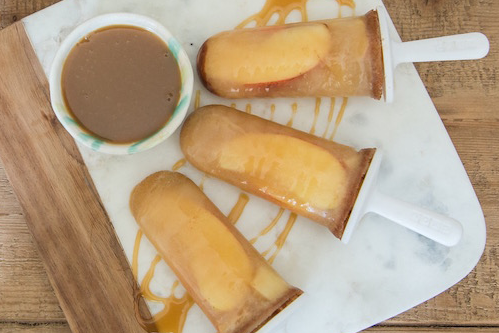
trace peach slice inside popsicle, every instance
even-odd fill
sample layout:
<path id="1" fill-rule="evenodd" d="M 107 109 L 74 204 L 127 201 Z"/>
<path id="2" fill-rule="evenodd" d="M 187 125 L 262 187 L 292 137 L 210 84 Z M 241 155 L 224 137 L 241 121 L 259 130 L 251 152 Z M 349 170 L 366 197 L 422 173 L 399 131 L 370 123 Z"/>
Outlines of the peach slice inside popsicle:
<path id="1" fill-rule="evenodd" d="M 185 265 L 190 266 L 195 282 L 204 298 L 216 309 L 222 311 L 230 310 L 245 297 L 245 284 L 253 278 L 254 269 L 245 251 L 239 242 L 218 218 L 202 206 L 188 199 L 184 196 L 180 196 L 174 191 L 160 191 L 148 194 L 148 209 L 140 214 L 141 218 L 139 222 L 146 234 L 153 235 L 165 240 L 165 243 L 155 244 L 156 247 L 165 249 L 164 253 L 174 253 L 181 258 Z M 168 216 L 168 224 L 165 226 L 165 216 Z"/>
<path id="2" fill-rule="evenodd" d="M 322 209 L 332 209 L 338 206 L 343 198 L 346 185 L 346 171 L 338 159 L 321 147 L 293 137 L 277 134 L 255 133 L 249 133 L 234 138 L 225 144 L 221 150 L 218 161 L 221 168 L 243 174 L 254 179 L 256 183 L 266 184 L 269 190 L 265 193 L 283 202 L 287 198 L 293 198 L 299 204 Z M 285 189 L 290 192 L 279 193 Z"/>
<path id="3" fill-rule="evenodd" d="M 243 248 L 227 228 L 210 212 L 190 202 L 181 202 L 181 209 L 185 211 L 191 222 L 177 234 L 183 244 L 197 244 L 190 249 L 184 248 L 189 254 L 188 262 L 191 266 L 200 291 L 212 306 L 221 311 L 226 311 L 231 309 L 245 297 L 246 281 L 251 279 L 253 274 L 253 268 Z M 171 217 L 173 221 L 177 217 Z"/>
<path id="4" fill-rule="evenodd" d="M 276 273 L 269 264 L 218 209 L 201 190 L 198 186 L 182 174 L 166 171 L 159 171 L 147 177 L 133 189 L 130 199 L 130 210 L 144 233 L 175 273 L 182 284 L 215 326 L 219 333 L 250 333 L 270 319 L 302 293 L 299 289 L 292 287 Z"/>
<path id="5" fill-rule="evenodd" d="M 254 84 L 280 81 L 295 78 L 312 69 L 327 55 L 331 44 L 329 31 L 325 24 L 317 23 L 308 25 L 287 27 L 275 26 L 257 31 L 238 31 L 237 38 L 232 37 L 230 32 L 223 33 L 210 40 L 204 46 L 207 51 L 203 70 L 210 76 L 209 80 L 217 80 L 233 82 L 244 84 Z"/>

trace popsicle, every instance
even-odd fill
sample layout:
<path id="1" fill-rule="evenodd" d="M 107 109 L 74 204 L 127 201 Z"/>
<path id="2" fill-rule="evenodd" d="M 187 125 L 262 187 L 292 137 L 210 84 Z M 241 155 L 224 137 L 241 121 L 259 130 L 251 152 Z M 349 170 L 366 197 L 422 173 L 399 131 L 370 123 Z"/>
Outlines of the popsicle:
<path id="1" fill-rule="evenodd" d="M 359 17 L 326 20 L 223 32 L 208 39 L 202 46 L 198 55 L 197 67 L 201 80 L 208 89 L 219 96 L 232 98 L 272 97 L 337 96 L 370 96 L 378 100 L 383 95 L 386 102 L 392 102 L 394 98 L 394 80 L 396 67 L 401 63 L 481 59 L 489 53 L 489 41 L 484 34 L 477 32 L 446 36 L 407 42 L 401 42 L 392 36 L 389 27 L 391 23 L 388 14 L 383 6 L 378 6 L 376 10 Z"/>
<path id="2" fill-rule="evenodd" d="M 381 99 L 384 82 L 380 32 L 377 11 L 370 11 L 364 16 L 245 29 L 222 32 L 208 39 L 202 46 L 198 54 L 197 69 L 202 82 L 214 94 L 228 98 L 274 97 L 329 96 L 370 96 L 376 99 Z"/>
<path id="3" fill-rule="evenodd" d="M 280 313 L 287 306 L 303 293 L 302 291 L 288 284 L 265 260 L 191 180 L 179 173 L 164 171 L 160 171 L 149 176 L 136 186 L 131 195 L 130 206 L 133 215 L 144 233 L 175 273 L 183 285 L 220 333 L 252 333 Z"/>
<path id="4" fill-rule="evenodd" d="M 341 238 L 351 210 L 375 149 L 364 149 L 357 151 L 353 148 L 330 141 L 221 105 L 209 105 L 200 108 L 190 115 L 183 126 L 180 137 L 181 148 L 187 160 L 198 169 L 299 214 L 327 226 L 336 237 Z"/>

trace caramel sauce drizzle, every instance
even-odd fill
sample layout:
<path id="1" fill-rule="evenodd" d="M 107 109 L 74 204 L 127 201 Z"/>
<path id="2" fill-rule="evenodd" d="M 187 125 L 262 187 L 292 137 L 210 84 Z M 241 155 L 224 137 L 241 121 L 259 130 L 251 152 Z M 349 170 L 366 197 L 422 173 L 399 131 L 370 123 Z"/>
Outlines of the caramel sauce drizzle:
<path id="1" fill-rule="evenodd" d="M 263 236 L 273 229 L 281 217 L 284 212 L 284 208 L 280 208 L 277 214 L 265 228 L 255 237 L 250 240 L 250 243 L 253 244 L 262 236 Z"/>
<path id="2" fill-rule="evenodd" d="M 136 280 L 138 281 L 138 256 L 140 245 L 141 239 L 143 234 L 142 230 L 139 229 L 137 232 L 134 244 L 131 269 L 132 267 L 132 272 Z"/>
<path id="3" fill-rule="evenodd" d="M 201 93 L 199 89 L 197 90 L 196 91 L 194 105 L 194 109 L 195 109 L 199 108 L 200 104 L 200 97 Z"/>
<path id="4" fill-rule="evenodd" d="M 160 256 L 156 255 L 151 264 L 151 265 L 144 278 L 141 285 L 141 293 L 144 298 L 150 301 L 159 302 L 164 304 L 164 308 L 150 319 L 151 320 L 145 322 L 147 328 L 147 324 L 153 324 L 157 332 L 169 332 L 178 333 L 182 332 L 183 326 L 185 322 L 187 314 L 190 308 L 194 303 L 192 297 L 186 292 L 179 298 L 175 296 L 174 291 L 179 284 L 178 280 L 174 282 L 171 288 L 171 293 L 169 297 L 159 297 L 151 292 L 149 286 L 151 281 L 154 276 L 155 269 L 157 265 L 161 260 Z"/>
<path id="5" fill-rule="evenodd" d="M 292 127 L 294 120 L 295 117 L 297 112 L 297 103 L 294 103 L 291 105 L 292 109 L 292 114 L 290 119 L 285 126 Z"/>
<path id="6" fill-rule="evenodd" d="M 339 9 L 338 16 L 340 19 L 342 16 L 341 6 L 343 6 L 343 5 L 351 8 L 354 12 L 355 14 L 355 9 L 356 5 L 354 1 L 355 0 L 336 0 L 336 1 L 340 7 Z"/>
<path id="7" fill-rule="evenodd" d="M 142 281 L 140 289 L 135 299 L 137 310 L 138 306 L 138 301 L 140 296 L 149 301 L 161 303 L 164 305 L 163 309 L 151 318 L 144 318 L 138 313 L 137 315 L 141 320 L 144 327 L 148 332 L 170 333 L 181 333 L 189 310 L 194 303 L 192 297 L 186 292 L 179 298 L 175 296 L 174 292 L 179 283 L 177 280 L 172 286 L 170 296 L 166 297 L 161 297 L 154 294 L 150 289 L 150 284 L 153 277 L 157 265 L 161 260 L 160 256 L 156 255 L 151 264 Z M 137 233 L 134 246 L 132 262 L 132 272 L 138 281 L 138 255 L 141 241 L 143 234 L 140 229 Z"/>
<path id="8" fill-rule="evenodd" d="M 182 158 L 176 162 L 172 167 L 172 171 L 176 171 L 185 165 L 187 161 L 186 160 L 185 158 Z"/>
<path id="9" fill-rule="evenodd" d="M 340 6 L 344 5 L 350 7 L 351 9 L 355 9 L 356 7 L 355 1 L 353 0 L 336 0 L 336 1 Z"/>
<path id="10" fill-rule="evenodd" d="M 269 254 L 271 250 L 275 248 L 274 252 L 272 254 L 267 260 L 270 264 L 272 264 L 285 243 L 290 231 L 293 227 L 296 220 L 297 216 L 295 213 L 291 213 L 285 226 L 283 230 L 278 236 L 274 243 L 272 244 L 270 248 L 260 254 L 265 257 Z"/>
<path id="11" fill-rule="evenodd" d="M 199 187 L 203 192 L 204 188 L 204 184 L 206 180 L 208 177 L 209 176 L 205 173 L 203 173 L 203 176 L 198 186 L 199 186 Z"/>
<path id="12" fill-rule="evenodd" d="M 247 102 L 245 110 L 247 112 L 245 113 L 252 114 L 251 108 L 252 110 L 252 106 L 249 102 L 248 104 Z"/>
<path id="13" fill-rule="evenodd" d="M 322 136 L 324 138 L 326 138 L 328 132 L 331 124 L 334 113 L 335 103 L 335 99 L 336 98 L 332 97 L 329 111 L 328 115 L 326 128 Z"/>
<path id="14" fill-rule="evenodd" d="M 233 224 L 236 224 L 243 212 L 249 200 L 249 196 L 244 193 L 240 193 L 238 200 L 231 210 L 230 212 L 227 216 L 228 220 Z"/>
<path id="15" fill-rule="evenodd" d="M 334 128 L 329 140 L 333 140 L 335 136 L 339 126 L 342 120 L 348 101 L 348 97 L 343 97 L 342 105 L 341 106 L 338 114 L 336 118 Z"/>
<path id="16" fill-rule="evenodd" d="M 249 17 L 240 23 L 236 28 L 243 28 L 253 21 L 255 21 L 257 27 L 267 25 L 272 16 L 276 13 L 278 14 L 278 18 L 275 24 L 277 25 L 285 23 L 285 20 L 291 11 L 296 10 L 300 11 L 303 22 L 308 21 L 308 17 L 306 9 L 306 4 L 308 0 L 267 0 L 263 8 L 257 13 Z"/>
<path id="17" fill-rule="evenodd" d="M 276 106 L 275 108 L 275 104 L 271 104 L 271 109 L 270 120 L 272 121 L 274 120 L 275 110 Z"/>
<path id="18" fill-rule="evenodd" d="M 318 118 L 320 112 L 321 98 L 316 98 L 314 114 L 314 118 L 312 126 L 309 132 L 310 134 L 314 134 Z"/>

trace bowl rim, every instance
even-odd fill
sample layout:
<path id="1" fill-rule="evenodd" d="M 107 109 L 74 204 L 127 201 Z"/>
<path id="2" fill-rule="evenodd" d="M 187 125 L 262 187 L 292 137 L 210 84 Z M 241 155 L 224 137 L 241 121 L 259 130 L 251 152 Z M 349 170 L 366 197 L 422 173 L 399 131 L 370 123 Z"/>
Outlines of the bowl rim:
<path id="1" fill-rule="evenodd" d="M 149 17 L 132 13 L 109 13 L 91 18 L 75 27 L 62 42 L 57 51 L 51 66 L 49 74 L 49 81 L 50 99 L 53 111 L 61 124 L 77 142 L 93 150 L 109 154 L 123 155 L 137 153 L 151 148 L 162 142 L 175 132 L 185 117 L 192 97 L 194 76 L 189 58 L 179 42 L 163 25 Z M 63 66 L 68 55 L 75 45 L 90 33 L 103 28 L 116 25 L 133 26 L 149 31 L 161 39 L 168 47 L 176 59 L 181 75 L 180 96 L 173 114 L 166 123 L 155 133 L 145 138 L 129 143 L 114 143 L 93 135 L 83 128 L 68 110 L 63 99 L 61 79 Z"/>

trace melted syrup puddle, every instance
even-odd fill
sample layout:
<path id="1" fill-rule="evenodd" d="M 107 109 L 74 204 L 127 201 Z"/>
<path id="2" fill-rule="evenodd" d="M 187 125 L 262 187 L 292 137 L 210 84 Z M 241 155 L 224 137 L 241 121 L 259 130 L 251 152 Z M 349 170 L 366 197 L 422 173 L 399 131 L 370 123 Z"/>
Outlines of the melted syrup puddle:
<path id="1" fill-rule="evenodd" d="M 138 309 L 138 304 L 140 297 L 153 302 L 162 303 L 164 307 L 161 311 L 156 314 L 151 318 L 143 318 L 137 310 L 137 314 L 141 320 L 144 327 L 148 332 L 175 333 L 181 333 L 186 319 L 187 314 L 194 302 L 190 295 L 186 292 L 179 298 L 175 296 L 174 292 L 179 283 L 176 281 L 172 284 L 170 297 L 161 297 L 154 294 L 150 289 L 150 283 L 154 275 L 155 269 L 157 265 L 161 260 L 160 256 L 156 255 L 142 281 L 140 290 L 136 296 L 135 301 L 136 310 Z M 132 271 L 138 282 L 138 255 L 141 241 L 143 234 L 140 229 L 137 233 L 134 246 L 132 264 Z"/>

